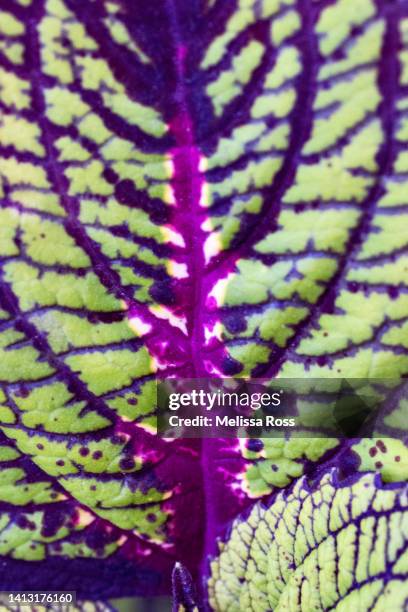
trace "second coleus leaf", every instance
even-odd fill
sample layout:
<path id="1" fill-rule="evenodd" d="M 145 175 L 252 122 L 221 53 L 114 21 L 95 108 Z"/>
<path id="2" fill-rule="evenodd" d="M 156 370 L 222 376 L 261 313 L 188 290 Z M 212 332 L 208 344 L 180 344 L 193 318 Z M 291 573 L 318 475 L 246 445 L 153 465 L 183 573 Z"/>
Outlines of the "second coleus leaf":
<path id="1" fill-rule="evenodd" d="M 373 474 L 361 474 L 345 481 L 340 481 L 336 471 L 332 469 L 311 486 L 304 477 L 296 483 L 291 491 L 278 494 L 269 505 L 256 504 L 247 516 L 235 521 L 225 543 L 220 543 L 218 556 L 211 562 L 210 577 L 207 584 L 211 609 L 220 612 L 268 612 L 301 612 L 306 610 L 325 611 L 335 609 L 342 612 L 354 609 L 360 612 L 389 610 L 404 612 L 408 598 L 408 490 L 406 484 L 384 485 L 379 477 Z"/>

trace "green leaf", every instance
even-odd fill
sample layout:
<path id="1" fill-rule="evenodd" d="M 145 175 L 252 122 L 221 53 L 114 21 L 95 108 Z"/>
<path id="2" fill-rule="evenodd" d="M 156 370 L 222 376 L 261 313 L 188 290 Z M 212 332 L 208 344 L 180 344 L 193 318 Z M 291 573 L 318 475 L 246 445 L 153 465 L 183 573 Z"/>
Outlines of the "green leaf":
<path id="1" fill-rule="evenodd" d="M 379 477 L 372 474 L 363 474 L 340 482 L 336 471 L 331 471 L 310 486 L 305 478 L 300 479 L 290 492 L 277 494 L 268 505 L 256 504 L 247 516 L 236 520 L 225 543 L 219 543 L 219 554 L 211 562 L 211 574 L 208 580 L 209 601 L 212 609 L 218 612 L 266 612 L 271 610 L 283 612 L 325 611 L 335 609 L 343 612 L 355 609 L 361 612 L 391 610 L 396 612 L 405 610 L 408 596 L 408 490 L 406 485 L 384 485 Z"/>

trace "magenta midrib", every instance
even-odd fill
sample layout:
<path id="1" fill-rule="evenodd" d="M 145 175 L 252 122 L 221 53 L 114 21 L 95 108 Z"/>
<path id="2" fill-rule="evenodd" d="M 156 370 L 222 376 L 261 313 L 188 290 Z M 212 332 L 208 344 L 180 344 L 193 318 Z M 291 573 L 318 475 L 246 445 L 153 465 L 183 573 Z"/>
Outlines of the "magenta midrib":
<path id="1" fill-rule="evenodd" d="M 204 342 L 204 330 L 202 316 L 204 310 L 202 282 L 205 267 L 204 252 L 205 233 L 201 228 L 203 217 L 201 205 L 201 197 L 204 181 L 200 169 L 201 154 L 195 139 L 193 124 L 188 102 L 188 94 L 186 86 L 186 62 L 188 47 L 183 44 L 177 20 L 176 8 L 171 0 L 168 4 L 169 18 L 175 35 L 174 54 L 176 79 L 174 95 L 175 113 L 170 122 L 170 129 L 175 141 L 175 146 L 171 152 L 173 167 L 173 174 L 171 182 L 175 208 L 173 216 L 173 220 L 176 230 L 179 230 L 185 243 L 184 258 L 187 268 L 186 291 L 184 295 L 181 314 L 185 316 L 187 332 L 187 353 L 193 369 L 193 377 L 205 376 L 201 355 Z"/>
<path id="2" fill-rule="evenodd" d="M 188 48 L 183 45 L 177 20 L 177 8 L 174 0 L 167 0 L 168 15 L 175 34 L 176 85 L 175 90 L 176 112 L 170 127 L 175 139 L 172 186 L 175 203 L 175 213 L 173 219 L 177 230 L 179 228 L 185 242 L 185 261 L 187 265 L 187 292 L 184 296 L 183 313 L 186 318 L 188 352 L 191 362 L 191 374 L 187 374 L 188 364 L 185 375 L 196 378 L 212 375 L 206 371 L 203 353 L 205 340 L 203 316 L 206 298 L 203 281 L 205 270 L 204 244 L 206 235 L 201 227 L 203 220 L 203 209 L 200 205 L 204 180 L 200 168 L 200 150 L 195 139 L 193 124 L 188 102 L 188 93 L 186 89 L 185 66 Z M 204 517 L 202 537 L 198 545 L 204 553 L 215 538 L 216 513 L 214 504 L 210 493 L 213 479 L 210 463 L 212 441 L 203 439 L 201 443 L 200 464 L 200 479 Z"/>

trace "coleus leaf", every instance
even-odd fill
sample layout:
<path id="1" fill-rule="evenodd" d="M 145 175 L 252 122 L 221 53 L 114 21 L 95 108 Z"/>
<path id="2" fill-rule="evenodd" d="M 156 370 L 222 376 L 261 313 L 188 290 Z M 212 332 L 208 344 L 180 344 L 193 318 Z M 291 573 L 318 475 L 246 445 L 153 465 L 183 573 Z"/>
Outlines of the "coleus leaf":
<path id="1" fill-rule="evenodd" d="M 336 440 L 277 441 L 252 447 L 229 441 L 163 442 L 152 435 L 155 375 L 189 377 L 218 375 L 395 377 L 407 373 L 406 217 L 407 65 L 407 13 L 404 3 L 366 0 L 309 3 L 304 0 L 165 1 L 161 6 L 144 0 L 0 0 L 0 211 L 1 301 L 0 356 L 2 455 L 0 502 L 0 552 L 4 569 L 2 585 L 57 588 L 66 581 L 80 593 L 95 597 L 168 591 L 173 562 L 180 558 L 196 571 L 205 539 L 212 541 L 221 525 L 252 499 L 284 486 L 320 461 L 338 461 Z M 395 460 L 407 451 L 399 440 L 388 444 L 380 467 L 364 440 L 340 448 L 345 467 L 382 470 L 389 480 L 401 479 L 407 462 Z M 391 429 L 400 427 L 400 403 L 388 420 Z"/>
<path id="2" fill-rule="evenodd" d="M 236 520 L 226 542 L 219 546 L 219 555 L 211 563 L 211 575 L 208 582 L 211 610 L 234 612 L 246 610 L 261 612 L 269 610 L 291 612 L 312 609 L 317 611 L 332 610 L 405 610 L 408 596 L 407 540 L 408 536 L 407 485 L 383 485 L 377 474 L 363 474 L 346 481 L 340 481 L 335 470 L 325 475 L 311 487 L 305 478 L 300 479 L 290 492 L 279 493 L 269 505 L 256 504 L 247 517 Z"/>

